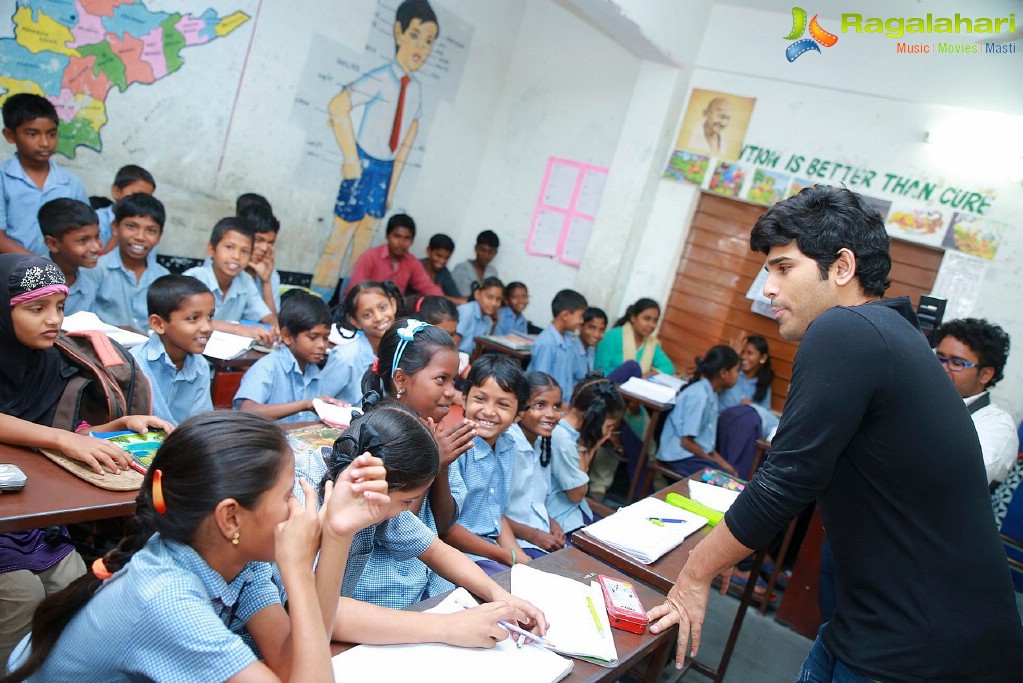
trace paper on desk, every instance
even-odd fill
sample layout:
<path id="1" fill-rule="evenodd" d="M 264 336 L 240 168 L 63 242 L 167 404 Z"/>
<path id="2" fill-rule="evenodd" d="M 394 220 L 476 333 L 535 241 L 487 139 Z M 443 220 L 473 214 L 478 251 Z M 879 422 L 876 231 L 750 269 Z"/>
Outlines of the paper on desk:
<path id="1" fill-rule="evenodd" d="M 340 406 L 330 403 L 325 402 L 318 398 L 314 398 L 312 403 L 314 409 L 321 421 L 333 426 L 348 427 L 354 417 L 353 412 L 356 409 L 351 406 Z"/>
<path id="2" fill-rule="evenodd" d="M 104 322 L 93 312 L 82 311 L 64 317 L 61 329 L 67 333 L 76 332 L 92 331 L 97 330 L 106 333 L 109 337 L 123 346 L 129 348 L 145 343 L 149 339 L 146 335 L 122 329 Z"/>
<path id="3" fill-rule="evenodd" d="M 214 329 L 203 352 L 204 355 L 221 360 L 229 360 L 243 354 L 251 347 L 254 340 L 252 338 L 221 331 Z"/>
<path id="4" fill-rule="evenodd" d="M 691 480 L 688 483 L 690 498 L 695 501 L 720 512 L 726 512 L 739 495 L 740 491 L 732 491 L 722 487 Z"/>
<path id="5" fill-rule="evenodd" d="M 549 628 L 545 636 L 551 648 L 560 653 L 578 657 L 605 667 L 612 667 L 619 661 L 601 589 L 595 581 L 588 585 L 572 579 L 532 568 L 527 565 L 517 564 L 511 568 L 511 591 L 513 595 L 527 600 L 544 612 Z M 599 628 L 594 620 L 594 612 L 600 623 Z M 595 612 L 590 609 L 591 602 Z"/>
<path id="6" fill-rule="evenodd" d="M 681 390 L 685 383 L 685 381 L 680 378 L 670 374 L 664 373 L 657 373 L 649 376 L 649 381 L 666 387 L 673 390 L 676 393 Z"/>
<path id="7" fill-rule="evenodd" d="M 619 387 L 622 391 L 629 392 L 655 402 L 665 404 L 673 404 L 675 400 L 676 391 L 670 388 L 654 382 L 636 377 L 633 377 Z"/>
<path id="8" fill-rule="evenodd" d="M 510 637 L 497 643 L 493 649 L 462 648 L 438 643 L 378 646 L 361 645 L 333 657 L 332 666 L 336 680 L 372 680 L 380 677 L 381 671 L 386 671 L 387 680 L 419 680 L 428 672 L 452 682 L 485 681 L 493 683 L 555 682 L 565 677 L 573 670 L 573 662 L 535 644 L 518 647 Z M 459 587 L 429 612 L 444 614 L 456 612 L 476 602 L 465 589 Z"/>
<path id="9" fill-rule="evenodd" d="M 699 515 L 676 507 L 656 498 L 646 498 L 619 510 L 615 513 L 584 528 L 587 534 L 628 555 L 645 564 L 650 564 L 682 543 L 684 539 L 707 524 L 707 520 Z M 684 523 L 664 523 L 662 527 L 650 521 L 651 517 L 666 519 L 683 519 Z"/>

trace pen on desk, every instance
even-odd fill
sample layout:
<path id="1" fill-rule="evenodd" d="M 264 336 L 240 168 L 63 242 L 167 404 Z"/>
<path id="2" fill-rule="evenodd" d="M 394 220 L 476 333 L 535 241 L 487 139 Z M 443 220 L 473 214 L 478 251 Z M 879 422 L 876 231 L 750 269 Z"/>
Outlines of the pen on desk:
<path id="1" fill-rule="evenodd" d="M 604 629 L 603 628 L 600 618 L 599 618 L 595 607 L 593 601 L 589 595 L 586 598 L 590 612 L 599 633 L 603 634 Z"/>
<path id="2" fill-rule="evenodd" d="M 646 518 L 651 522 L 658 526 L 662 526 L 666 523 L 684 523 L 685 520 L 671 518 L 651 517 Z"/>

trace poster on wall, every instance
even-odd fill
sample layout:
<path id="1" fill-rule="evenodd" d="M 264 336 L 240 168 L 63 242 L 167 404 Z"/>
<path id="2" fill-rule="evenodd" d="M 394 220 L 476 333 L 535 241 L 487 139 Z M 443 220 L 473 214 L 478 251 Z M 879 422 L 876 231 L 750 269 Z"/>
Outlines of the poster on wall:
<path id="1" fill-rule="evenodd" d="M 547 163 L 526 243 L 526 253 L 537 256 L 556 257 L 562 263 L 578 267 L 581 263 L 592 229 L 608 172 L 608 168 L 551 156 Z"/>
<path id="2" fill-rule="evenodd" d="M 738 161 L 756 99 L 728 93 L 701 89 L 693 89 L 682 122 L 675 148 L 695 154 L 707 155 L 723 161 Z"/>
<path id="3" fill-rule="evenodd" d="M 336 174 L 339 189 L 333 200 L 333 220 L 324 237 L 323 250 L 313 274 L 312 288 L 326 296 L 332 294 L 341 275 L 347 275 L 355 261 L 371 244 L 385 215 L 401 210 L 403 200 L 413 189 L 425 150 L 430 122 L 441 100 L 453 101 L 459 86 L 473 31 L 472 25 L 443 8 L 422 0 L 378 0 L 364 46 L 344 45 L 319 34 L 309 46 L 306 70 L 300 77 L 291 117 L 306 129 L 306 158 L 300 172 L 312 177 Z"/>

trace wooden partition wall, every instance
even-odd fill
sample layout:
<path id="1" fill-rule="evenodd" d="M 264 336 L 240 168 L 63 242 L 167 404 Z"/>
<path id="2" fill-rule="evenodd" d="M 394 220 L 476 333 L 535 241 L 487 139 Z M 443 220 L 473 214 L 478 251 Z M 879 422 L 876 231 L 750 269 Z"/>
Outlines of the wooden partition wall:
<path id="1" fill-rule="evenodd" d="M 797 344 L 780 339 L 777 323 L 772 319 L 752 312 L 745 294 L 764 263 L 764 255 L 750 251 L 748 239 L 752 226 L 766 209 L 760 206 L 704 193 L 700 199 L 677 271 L 673 287 L 664 311 L 660 339 L 665 351 L 683 372 L 694 368 L 694 359 L 715 344 L 729 343 L 740 331 L 765 336 L 770 347 L 772 366 L 776 374 L 772 389 L 772 407 L 780 412 L 786 398 Z M 892 284 L 886 297 L 911 296 L 915 308 L 919 301 L 919 296 L 930 292 L 943 254 L 942 250 L 893 239 L 891 251 L 893 261 Z"/>

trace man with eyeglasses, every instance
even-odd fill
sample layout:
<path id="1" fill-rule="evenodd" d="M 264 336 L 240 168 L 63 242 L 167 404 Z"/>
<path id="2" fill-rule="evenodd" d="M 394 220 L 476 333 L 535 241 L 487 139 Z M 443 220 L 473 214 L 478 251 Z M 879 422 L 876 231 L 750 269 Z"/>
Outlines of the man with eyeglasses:
<path id="1" fill-rule="evenodd" d="M 1016 428 L 1010 415 L 991 402 L 989 391 L 1002 377 L 1010 346 L 1010 336 L 999 326 L 982 319 L 967 318 L 946 322 L 935 337 L 940 340 L 935 349 L 935 355 L 946 371 L 968 407 L 980 440 L 989 485 L 993 486 L 1003 481 L 1019 454 L 1019 442 Z"/>

